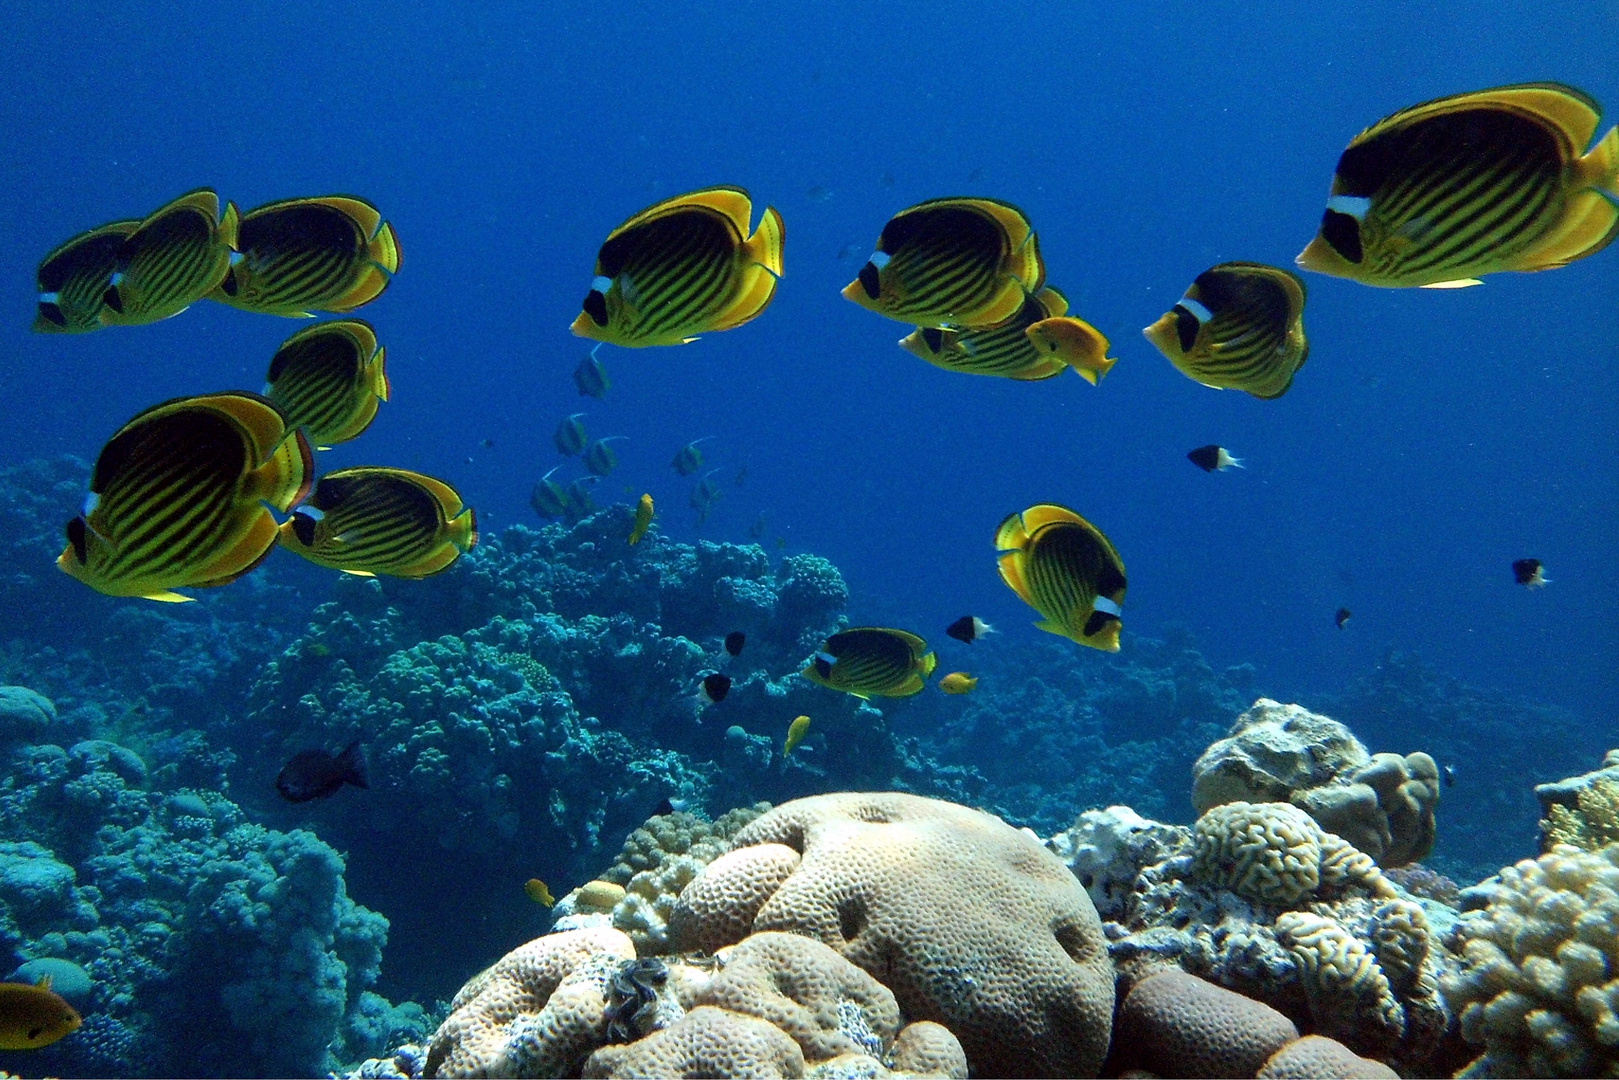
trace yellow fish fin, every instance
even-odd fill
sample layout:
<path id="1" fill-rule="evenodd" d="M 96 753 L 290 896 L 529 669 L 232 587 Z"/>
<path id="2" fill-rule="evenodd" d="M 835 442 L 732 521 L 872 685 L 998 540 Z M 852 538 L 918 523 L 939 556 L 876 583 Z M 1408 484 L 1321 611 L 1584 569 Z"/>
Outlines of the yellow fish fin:
<path id="1" fill-rule="evenodd" d="M 1619 195 L 1619 126 L 1610 129 L 1590 152 L 1577 161 L 1578 174 L 1585 183 L 1614 195 Z"/>
<path id="2" fill-rule="evenodd" d="M 662 216 L 684 207 L 701 206 L 717 212 L 730 220 L 739 237 L 748 237 L 752 211 L 751 197 L 745 189 L 729 186 L 717 186 L 688 193 L 661 203 L 633 217 L 615 232 L 622 232 L 652 216 Z"/>
<path id="3" fill-rule="evenodd" d="M 745 250 L 752 260 L 778 279 L 784 275 L 784 252 L 785 226 L 781 215 L 774 207 L 767 207 L 762 216 L 758 227 L 746 243 Z"/>
<path id="4" fill-rule="evenodd" d="M 250 473 L 244 486 L 246 495 L 253 500 L 266 502 L 281 512 L 287 512 L 307 495 L 313 482 L 313 454 L 308 441 L 300 429 L 276 446 L 268 460 Z"/>
<path id="5" fill-rule="evenodd" d="M 1465 278 L 1453 280 L 1429 283 L 1419 287 L 1423 288 L 1439 290 L 1449 290 L 1466 288 L 1483 284 L 1482 280 L 1475 278 Z"/>
<path id="6" fill-rule="evenodd" d="M 930 651 L 921 658 L 919 664 L 919 671 L 920 677 L 924 680 L 933 673 L 937 665 L 937 658 L 935 653 Z"/>
<path id="7" fill-rule="evenodd" d="M 1035 298 L 1045 310 L 1048 318 L 1064 316 L 1069 309 L 1069 303 L 1065 295 L 1053 287 L 1045 286 L 1036 293 Z"/>
<path id="8" fill-rule="evenodd" d="M 333 449 L 332 445 L 319 444 L 314 446 L 314 450 L 324 452 Z"/>
<path id="9" fill-rule="evenodd" d="M 1533 247 L 1512 260 L 1512 269 L 1530 271 L 1557 268 L 1604 248 L 1619 235 L 1619 206 L 1598 190 L 1586 190 L 1571 196 L 1555 229 Z"/>
<path id="10" fill-rule="evenodd" d="M 372 393 L 382 401 L 390 401 L 391 385 L 387 376 L 385 367 L 386 349 L 380 346 L 376 346 L 374 354 L 366 366 L 366 377 Z"/>
<path id="11" fill-rule="evenodd" d="M 344 568 L 340 568 L 341 572 L 359 577 L 370 578 L 376 577 L 375 573 L 370 571 Z"/>
<path id="12" fill-rule="evenodd" d="M 238 248 L 239 232 L 240 213 L 234 202 L 227 200 L 223 214 L 216 231 L 217 238 L 234 252 Z"/>
<path id="13" fill-rule="evenodd" d="M 396 232 L 390 223 L 384 223 L 375 232 L 368 243 L 368 257 L 390 276 L 397 273 L 402 263 L 402 252 Z"/>
<path id="14" fill-rule="evenodd" d="M 197 397 L 184 402 L 185 407 L 204 407 L 225 415 L 245 431 L 253 445 L 252 449 L 255 462 L 263 462 L 270 458 L 276 449 L 288 437 L 284 417 L 278 408 L 259 395 L 242 392 L 228 392 Z"/>
<path id="15" fill-rule="evenodd" d="M 1021 311 L 1027 299 L 1025 283 L 1016 279 L 1005 282 L 992 300 L 983 308 L 972 313 L 973 327 L 987 327 L 996 325 L 1006 321 Z"/>
<path id="16" fill-rule="evenodd" d="M 146 594 L 143 594 L 143 598 L 155 601 L 169 603 L 179 603 L 194 602 L 195 598 L 172 591 L 165 590 Z"/>
<path id="17" fill-rule="evenodd" d="M 344 196 L 326 196 L 304 200 L 291 200 L 292 203 L 306 202 L 332 208 L 352 219 L 367 237 L 376 236 L 383 224 L 381 213 L 374 206 L 360 199 Z"/>
<path id="18" fill-rule="evenodd" d="M 451 564 L 461 553 L 461 549 L 452 541 L 446 541 L 436 547 L 427 555 L 413 563 L 394 569 L 390 572 L 398 576 L 408 578 L 424 578 L 440 572 Z"/>

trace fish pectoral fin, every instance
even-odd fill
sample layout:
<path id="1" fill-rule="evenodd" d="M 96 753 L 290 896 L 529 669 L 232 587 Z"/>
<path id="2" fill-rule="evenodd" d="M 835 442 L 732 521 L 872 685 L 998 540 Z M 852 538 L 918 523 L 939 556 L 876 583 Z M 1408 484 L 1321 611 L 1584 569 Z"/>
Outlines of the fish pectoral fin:
<path id="1" fill-rule="evenodd" d="M 1421 286 L 1422 288 L 1440 290 L 1460 289 L 1484 284 L 1481 280 L 1476 278 L 1464 278 L 1454 280 L 1430 283 Z"/>
<path id="2" fill-rule="evenodd" d="M 180 603 L 195 602 L 195 598 L 176 592 L 168 590 L 163 590 L 146 594 L 142 594 L 142 598 L 165 603 Z"/>

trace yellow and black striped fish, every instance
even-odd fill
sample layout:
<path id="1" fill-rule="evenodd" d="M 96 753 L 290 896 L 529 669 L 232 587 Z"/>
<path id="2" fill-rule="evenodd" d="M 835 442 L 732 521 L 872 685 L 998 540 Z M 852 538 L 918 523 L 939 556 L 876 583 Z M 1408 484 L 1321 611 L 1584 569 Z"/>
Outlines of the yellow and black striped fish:
<path id="1" fill-rule="evenodd" d="M 106 325 L 139 325 L 153 322 L 176 315 L 220 285 L 235 256 L 239 215 L 234 204 L 227 202 L 221 215 L 217 193 L 200 188 L 173 201 L 143 220 L 121 245 L 113 275 L 104 294 L 100 319 Z"/>
<path id="2" fill-rule="evenodd" d="M 992 328 L 955 330 L 920 326 L 898 344 L 918 357 L 945 370 L 1035 382 L 1054 377 L 1071 367 L 1092 384 L 1116 362 L 1105 355 L 1109 346 L 1107 339 L 1081 320 L 1064 317 L 1068 308 L 1066 298 L 1054 288 L 1044 287 L 1038 294 L 1027 296 L 1022 309 L 1010 319 Z M 1062 333 L 1057 326 L 1074 323 L 1075 333 Z M 1037 338 L 1035 328 L 1038 324 L 1048 333 Z"/>
<path id="3" fill-rule="evenodd" d="M 871 258 L 842 293 L 847 299 L 886 317 L 927 327 L 990 328 L 1020 313 L 1027 293 L 1039 294 L 1045 281 L 1045 269 L 1034 230 L 1021 210 L 1007 203 L 985 198 L 945 198 L 925 202 L 896 214 L 884 227 Z"/>
<path id="4" fill-rule="evenodd" d="M 1009 516 L 999 525 L 995 539 L 1000 576 L 1015 593 L 1043 616 L 1036 627 L 1103 651 L 1118 652 L 1126 583 L 1124 566 L 1114 547 L 1099 530 L 1068 508 L 1053 504 L 1040 504 Z"/>
<path id="5" fill-rule="evenodd" d="M 1199 275 L 1180 301 L 1143 333 L 1183 374 L 1209 387 L 1240 389 L 1264 400 L 1279 397 L 1290 388 L 1295 374 L 1305 363 L 1309 350 L 1302 319 L 1307 294 L 1302 280 L 1291 272 L 1264 264 L 1233 262 L 1218 265 Z"/>
<path id="6" fill-rule="evenodd" d="M 323 448 L 353 439 L 365 431 L 377 414 L 379 402 L 390 400 L 390 387 L 385 371 L 385 350 L 378 342 L 372 327 L 362 320 L 339 320 L 323 323 L 297 333 L 281 345 L 271 362 L 264 394 L 283 411 L 289 426 L 306 428 L 311 440 Z"/>
<path id="7" fill-rule="evenodd" d="M 316 311 L 347 313 L 379 297 L 400 268 L 402 254 L 395 231 L 372 204 L 356 197 L 335 195 L 278 201 L 255 209 L 241 217 L 237 244 L 241 256 L 209 298 L 246 310 L 280 316 L 307 317 Z"/>
<path id="8" fill-rule="evenodd" d="M 833 634 L 800 674 L 825 687 L 846 692 L 862 698 L 911 696 L 921 691 L 936 665 L 936 655 L 928 650 L 924 639 L 907 632 L 890 628 L 860 627 Z"/>
<path id="9" fill-rule="evenodd" d="M 47 333 L 80 333 L 99 329 L 104 325 L 100 317 L 124 241 L 140 224 L 139 220 L 112 222 L 76 236 L 49 253 L 37 269 L 38 311 L 33 326 L 33 331 Z"/>
<path id="10" fill-rule="evenodd" d="M 280 529 L 283 546 L 313 562 L 360 576 L 388 575 L 407 578 L 423 578 L 441 572 L 477 543 L 476 514 L 448 484 L 424 475 L 396 468 L 358 467 L 336 471 L 320 478 L 308 500 L 297 507 Z"/>
<path id="11" fill-rule="evenodd" d="M 302 434 L 287 426 L 280 412 L 267 399 L 241 391 L 170 400 L 143 412 L 126 424 L 103 448 L 93 471 L 85 512 L 67 525 L 68 544 L 57 561 L 62 570 L 104 594 L 177 602 L 189 599 L 172 589 L 223 585 L 254 568 L 276 544 L 277 522 L 264 503 L 284 512 L 306 494 L 312 473 L 311 451 Z"/>
<path id="12" fill-rule="evenodd" d="M 1619 235 L 1619 128 L 1611 128 L 1590 152 L 1584 152 L 1599 127 L 1600 106 L 1581 90 L 1558 83 L 1531 83 L 1455 95 L 1420 104 L 1391 115 L 1359 134 L 1340 157 L 1319 233 L 1296 260 L 1303 268 L 1376 286 L 1450 288 L 1478 284 L 1478 276 L 1501 271 L 1533 271 L 1559 267 L 1599 251 Z"/>
<path id="13" fill-rule="evenodd" d="M 574 335 L 628 347 L 684 344 L 702 333 L 732 329 L 758 317 L 771 301 L 783 272 L 784 222 L 776 210 L 767 206 L 753 235 L 748 234 L 753 205 L 746 190 L 722 185 L 678 196 L 642 210 L 612 232 L 599 250 L 592 286 L 571 329 Z"/>

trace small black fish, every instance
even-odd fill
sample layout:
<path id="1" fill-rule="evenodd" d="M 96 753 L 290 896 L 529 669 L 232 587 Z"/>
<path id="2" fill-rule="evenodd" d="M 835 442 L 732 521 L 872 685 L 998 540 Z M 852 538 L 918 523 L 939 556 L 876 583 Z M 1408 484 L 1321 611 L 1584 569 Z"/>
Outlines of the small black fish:
<path id="1" fill-rule="evenodd" d="M 1442 767 L 1442 773 L 1445 786 L 1449 787 L 1454 785 L 1456 781 L 1457 773 L 1454 766 L 1448 764 Z"/>
<path id="2" fill-rule="evenodd" d="M 721 673 L 715 672 L 704 677 L 702 681 L 699 696 L 710 704 L 716 704 L 724 700 L 728 693 L 732 684 L 731 678 Z"/>
<path id="3" fill-rule="evenodd" d="M 366 756 L 360 742 L 356 739 L 335 757 L 324 750 L 312 749 L 302 751 L 295 755 L 280 772 L 276 780 L 277 791 L 289 802 L 298 803 L 331 797 L 346 783 L 362 788 L 368 788 Z"/>
<path id="4" fill-rule="evenodd" d="M 495 444 L 494 440 L 490 438 L 484 438 L 481 444 L 484 449 L 490 449 L 494 448 Z"/>
<path id="5" fill-rule="evenodd" d="M 667 816 L 675 812 L 671 799 L 669 797 L 665 797 L 652 812 L 651 816 L 656 817 Z"/>
<path id="6" fill-rule="evenodd" d="M 1545 577 L 1543 564 L 1539 559 L 1531 558 L 1525 558 L 1513 561 L 1512 567 L 1516 583 L 1530 589 L 1542 587 L 1550 583 L 1550 579 Z"/>
<path id="7" fill-rule="evenodd" d="M 964 615 L 949 625 L 946 630 L 946 635 L 968 644 L 972 644 L 979 638 L 994 631 L 991 625 L 972 615 Z"/>
<path id="8" fill-rule="evenodd" d="M 1334 618 L 1335 623 L 1338 629 L 1342 630 L 1351 618 L 1352 614 L 1350 610 L 1341 606 L 1336 612 Z"/>
<path id="9" fill-rule="evenodd" d="M 746 637 L 745 633 L 741 631 L 733 631 L 724 638 L 724 647 L 727 653 L 734 657 L 739 655 L 745 645 Z"/>
<path id="10" fill-rule="evenodd" d="M 1231 467 L 1244 468 L 1242 460 L 1232 457 L 1226 449 L 1220 446 L 1211 444 L 1197 448 L 1187 453 L 1187 459 L 1206 472 L 1221 471 Z"/>

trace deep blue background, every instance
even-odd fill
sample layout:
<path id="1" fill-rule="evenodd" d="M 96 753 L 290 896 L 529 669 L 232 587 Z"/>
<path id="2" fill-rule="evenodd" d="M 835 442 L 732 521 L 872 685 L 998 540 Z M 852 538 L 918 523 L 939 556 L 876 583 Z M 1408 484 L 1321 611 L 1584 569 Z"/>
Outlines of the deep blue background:
<path id="1" fill-rule="evenodd" d="M 301 324 L 204 304 L 160 325 L 68 338 L 30 335 L 36 262 L 67 235 L 209 184 L 244 208 L 290 196 L 352 191 L 373 200 L 399 229 L 405 268 L 383 299 L 362 311 L 387 344 L 395 397 L 362 440 L 323 456 L 323 468 L 370 462 L 418 468 L 452 480 L 491 527 L 526 519 L 529 485 L 559 460 L 549 434 L 562 415 L 584 408 L 592 435 L 622 434 L 620 471 L 597 490 L 623 500 L 650 489 L 675 536 L 693 535 L 688 488 L 667 466 L 680 443 L 704 435 L 727 490 L 702 535 L 739 540 L 762 512 L 772 539 L 831 557 L 855 586 L 854 618 L 884 616 L 933 635 L 964 610 L 1002 624 L 1008 647 L 1034 640 L 1031 615 L 997 580 L 989 539 L 1002 516 L 1038 500 L 1068 503 L 1109 533 L 1130 570 L 1127 630 L 1153 634 L 1172 621 L 1190 626 L 1216 663 L 1256 662 L 1267 693 L 1331 688 L 1404 647 L 1464 679 L 1570 705 L 1596 726 L 1619 714 L 1619 428 L 1619 252 L 1461 292 L 1385 291 L 1308 275 L 1311 358 L 1288 395 L 1270 403 L 1198 386 L 1177 373 L 1139 334 L 1211 263 L 1239 258 L 1287 265 L 1314 233 L 1337 155 L 1358 130 L 1395 109 L 1438 95 L 1517 81 L 1562 79 L 1619 108 L 1619 4 L 1161 5 L 834 3 L 791 6 L 547 2 L 543 4 L 292 3 L 211 9 L 140 2 L 31 4 L 0 16 L 0 312 L 0 464 L 67 450 L 90 458 L 125 418 L 167 396 L 258 385 L 275 346 Z M 1119 367 L 1098 389 L 1070 376 L 1031 386 L 941 373 L 893 346 L 906 330 L 838 299 L 887 217 L 917 200 L 952 194 L 986 194 L 1019 203 L 1037 225 L 1053 283 L 1114 342 Z M 786 215 L 788 276 L 764 318 L 681 349 L 602 350 L 616 386 L 605 403 L 577 397 L 569 374 L 586 349 L 568 333 L 601 239 L 646 203 L 713 183 L 741 184 Z M 1216 441 L 1248 460 L 1248 471 L 1204 476 L 1182 455 Z M 1532 594 L 1511 585 L 1509 562 L 1526 554 L 1543 558 L 1554 586 Z M 1343 634 L 1331 622 L 1340 603 L 1356 613 Z M 84 593 L 86 615 L 119 603 Z"/>

